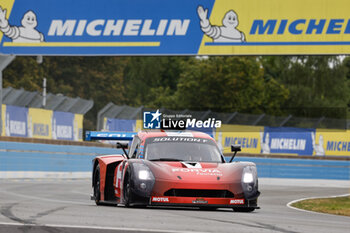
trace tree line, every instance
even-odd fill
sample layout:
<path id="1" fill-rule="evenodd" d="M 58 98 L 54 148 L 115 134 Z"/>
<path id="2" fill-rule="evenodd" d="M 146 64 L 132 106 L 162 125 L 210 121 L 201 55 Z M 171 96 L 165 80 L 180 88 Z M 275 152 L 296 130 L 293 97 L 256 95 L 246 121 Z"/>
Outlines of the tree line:
<path id="1" fill-rule="evenodd" d="M 35 57 L 17 57 L 4 72 L 3 83 L 4 87 L 23 88 L 29 91 L 42 91 L 42 81 L 43 77 L 47 78 L 47 91 L 56 94 L 60 93 L 70 97 L 77 97 L 94 100 L 94 107 L 85 116 L 83 128 L 93 130 L 96 126 L 97 112 L 110 101 L 118 105 L 143 106 L 151 108 L 158 108 L 163 107 L 176 110 L 184 109 L 199 110 L 210 110 L 220 112 L 236 112 L 258 114 L 264 113 L 277 116 L 291 114 L 303 116 L 316 117 L 327 114 L 332 117 L 345 117 L 336 109 L 343 109 L 347 110 L 350 105 L 350 57 L 330 56 L 214 56 L 212 57 L 44 57 L 43 64 L 38 64 Z"/>

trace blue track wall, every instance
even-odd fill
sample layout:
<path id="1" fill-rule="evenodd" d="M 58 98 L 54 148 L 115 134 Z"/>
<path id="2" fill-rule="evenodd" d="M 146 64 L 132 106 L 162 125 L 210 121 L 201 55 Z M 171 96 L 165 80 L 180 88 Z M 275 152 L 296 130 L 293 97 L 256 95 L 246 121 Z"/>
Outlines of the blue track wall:
<path id="1" fill-rule="evenodd" d="M 56 145 L 33 143 L 28 143 L 8 142 L 0 141 L 0 172 L 5 171 L 36 171 L 59 172 L 90 172 L 92 165 L 91 161 L 97 155 L 123 153 L 118 149 L 99 147 Z M 233 161 L 250 161 L 256 163 L 259 177 L 284 178 L 317 179 L 327 179 L 350 180 L 350 161 L 324 160 L 303 159 L 277 158 L 238 157 Z"/>
<path id="2" fill-rule="evenodd" d="M 56 145 L 33 143 L 3 142 L 0 142 L 0 171 L 40 171 L 63 172 L 78 172 L 91 171 L 92 164 L 91 161 L 97 155 L 122 153 L 121 150 L 111 148 L 99 147 L 76 146 Z"/>
<path id="3" fill-rule="evenodd" d="M 234 161 L 248 161 L 253 162 L 257 165 L 258 175 L 259 177 L 282 178 L 289 178 L 312 179 L 329 179 L 346 180 L 350 180 L 350 161 L 328 160 L 302 159 L 276 158 L 267 158 L 245 157 L 236 157 Z M 226 158 L 228 162 L 230 158 Z"/>

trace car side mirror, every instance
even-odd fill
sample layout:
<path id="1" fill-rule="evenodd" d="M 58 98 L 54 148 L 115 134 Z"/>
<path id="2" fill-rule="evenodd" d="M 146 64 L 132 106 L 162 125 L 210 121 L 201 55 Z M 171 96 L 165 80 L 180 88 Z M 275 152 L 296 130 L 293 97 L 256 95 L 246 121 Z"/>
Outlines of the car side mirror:
<path id="1" fill-rule="evenodd" d="M 236 152 L 241 151 L 241 146 L 239 145 L 231 145 L 231 152 Z"/>
<path id="2" fill-rule="evenodd" d="M 124 142 L 117 142 L 116 144 L 116 148 L 119 149 L 128 149 L 128 143 Z"/>
<path id="3" fill-rule="evenodd" d="M 117 142 L 116 144 L 116 148 L 118 149 L 122 149 L 127 158 L 129 159 L 128 153 L 127 153 L 126 149 L 128 149 L 128 145 L 130 145 L 126 142 Z"/>
<path id="4" fill-rule="evenodd" d="M 231 152 L 233 152 L 233 154 L 229 162 L 231 163 L 236 155 L 238 151 L 241 151 L 241 146 L 239 145 L 231 145 Z"/>

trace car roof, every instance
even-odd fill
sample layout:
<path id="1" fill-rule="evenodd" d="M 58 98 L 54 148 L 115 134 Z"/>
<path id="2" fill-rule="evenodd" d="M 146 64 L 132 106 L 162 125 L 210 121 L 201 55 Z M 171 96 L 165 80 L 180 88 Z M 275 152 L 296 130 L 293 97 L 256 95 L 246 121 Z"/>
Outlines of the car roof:
<path id="1" fill-rule="evenodd" d="M 151 130 L 153 131 L 142 131 L 138 132 L 138 137 L 143 141 L 147 139 L 147 138 L 158 137 L 178 136 L 179 137 L 189 137 L 202 138 L 211 140 L 215 141 L 211 136 L 205 133 L 197 131 L 188 131 L 190 130 L 182 131 L 160 131 L 162 130 L 157 131 Z"/>

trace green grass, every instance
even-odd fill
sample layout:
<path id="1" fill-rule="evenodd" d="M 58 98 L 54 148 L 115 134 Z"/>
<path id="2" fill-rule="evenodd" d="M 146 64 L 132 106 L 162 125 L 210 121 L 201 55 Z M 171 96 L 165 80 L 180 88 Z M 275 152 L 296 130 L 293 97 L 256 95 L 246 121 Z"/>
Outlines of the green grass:
<path id="1" fill-rule="evenodd" d="M 325 198 L 321 198 L 305 200 L 298 202 L 292 204 L 292 206 L 298 208 L 313 211 L 324 213 L 334 214 L 339 215 L 350 216 L 350 196 L 346 196 L 348 197 Z"/>

